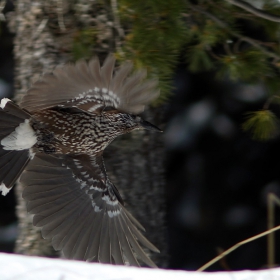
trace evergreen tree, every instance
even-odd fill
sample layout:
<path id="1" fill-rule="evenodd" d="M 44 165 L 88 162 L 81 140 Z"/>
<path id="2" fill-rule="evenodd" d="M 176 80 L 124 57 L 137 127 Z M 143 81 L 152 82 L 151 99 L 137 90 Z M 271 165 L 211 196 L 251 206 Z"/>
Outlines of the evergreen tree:
<path id="1" fill-rule="evenodd" d="M 196 72 L 208 70 L 215 70 L 218 78 L 223 78 L 250 83 L 262 83 L 266 88 L 269 101 L 278 101 L 280 81 L 279 76 L 279 38 L 280 6 L 279 1 L 273 0 L 244 2 L 236 0 L 196 1 L 186 1 L 176 0 L 171 2 L 150 0 L 144 3 L 134 0 L 120 0 L 118 11 L 122 25 L 125 31 L 122 44 L 117 49 L 117 55 L 122 59 L 133 59 L 137 65 L 149 67 L 151 75 L 159 76 L 162 93 L 161 100 L 166 100 L 170 92 L 170 83 L 174 68 L 178 62 L 179 55 L 183 55 L 190 71 Z M 274 137 L 277 129 L 277 123 L 275 115 L 266 103 L 261 111 L 251 113 L 242 127 L 246 130 L 252 130 L 254 138 L 264 140 Z M 252 5 L 258 4 L 258 8 Z"/>

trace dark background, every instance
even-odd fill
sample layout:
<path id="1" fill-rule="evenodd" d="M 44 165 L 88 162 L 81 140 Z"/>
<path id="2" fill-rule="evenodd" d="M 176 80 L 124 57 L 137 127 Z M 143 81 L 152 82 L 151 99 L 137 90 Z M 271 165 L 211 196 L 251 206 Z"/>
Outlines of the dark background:
<path id="1" fill-rule="evenodd" d="M 266 230 L 267 216 L 267 193 L 272 192 L 279 196 L 280 192 L 279 175 L 279 138 L 264 143 L 251 140 L 250 135 L 243 132 L 241 128 L 246 112 L 260 109 L 265 101 L 265 90 L 259 85 L 234 84 L 228 81 L 216 81 L 213 73 L 189 74 L 183 66 L 178 68 L 175 78 L 176 91 L 168 107 L 167 117 L 168 121 L 165 133 L 165 139 L 167 158 L 167 189 L 166 193 L 170 254 L 171 254 L 170 267 L 194 270 L 216 256 L 220 250 L 225 250 L 236 243 Z M 266 266 L 266 237 L 263 238 L 241 247 L 227 257 L 224 262 L 215 265 L 209 270 L 219 270 L 256 269 Z M 277 209 L 276 216 L 278 225 L 280 215 Z M 275 113 L 280 108 L 275 107 Z M 280 260 L 278 253 L 276 261 Z M 280 235 L 276 233 L 278 240 Z"/>
<path id="2" fill-rule="evenodd" d="M 279 155 L 279 137 L 264 143 L 252 140 L 248 134 L 242 131 L 241 126 L 244 121 L 246 112 L 261 109 L 266 99 L 266 90 L 260 85 L 251 85 L 216 79 L 214 72 L 191 74 L 186 69 L 186 65 L 180 64 L 174 74 L 174 93 L 165 107 L 166 111 L 166 126 L 163 134 L 166 150 L 166 172 L 167 186 L 166 191 L 167 213 L 168 245 L 170 249 L 170 268 L 194 270 L 198 268 L 218 254 L 219 250 L 225 250 L 240 241 L 266 230 L 267 217 L 266 198 L 270 191 L 280 196 Z M 223 262 L 213 266 L 208 270 L 223 270 L 256 269 L 266 266 L 266 238 L 264 237 L 238 249 L 227 257 Z M 13 91 L 13 78 L 14 64 L 12 51 L 13 45 L 13 35 L 8 32 L 5 22 L 1 22 L 0 43 L 0 97 L 12 97 Z M 16 221 L 14 192 L 12 191 L 5 197 L 0 196 L 0 252 L 12 252 L 17 232 Z M 276 218 L 276 224 L 280 223 L 280 213 L 277 209 Z M 279 106 L 273 106 L 274 113 L 279 114 Z M 279 252 L 275 260 L 280 261 Z M 5 11 L 13 8 L 6 6 Z M 276 237 L 280 239 L 280 234 L 276 233 Z M 276 248 L 280 245 L 276 241 Z"/>
<path id="3" fill-rule="evenodd" d="M 0 98 L 6 97 L 11 98 L 13 94 L 13 74 L 14 70 L 13 51 L 13 35 L 7 30 L 6 22 L 0 20 Z M 10 252 L 13 250 L 13 246 L 16 236 L 17 232 L 17 228 L 15 210 L 15 201 L 14 190 L 12 190 L 10 194 L 4 197 L 0 194 L 0 251 L 5 252 Z M 8 4 L 5 7 L 3 12 L 5 13 L 13 9 L 12 5 L 8 0 Z"/>

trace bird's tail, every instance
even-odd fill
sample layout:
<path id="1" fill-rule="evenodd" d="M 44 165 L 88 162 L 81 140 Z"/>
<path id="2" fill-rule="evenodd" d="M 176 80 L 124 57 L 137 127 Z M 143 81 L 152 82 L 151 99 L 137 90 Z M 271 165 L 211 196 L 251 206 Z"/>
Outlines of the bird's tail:
<path id="1" fill-rule="evenodd" d="M 5 98 L 1 100 L 0 109 L 0 194 L 2 191 L 2 195 L 6 195 L 19 177 L 32 156 L 30 149 L 36 142 L 37 140 L 35 133 L 29 123 L 30 115 L 28 112 L 22 109 L 9 99 Z"/>

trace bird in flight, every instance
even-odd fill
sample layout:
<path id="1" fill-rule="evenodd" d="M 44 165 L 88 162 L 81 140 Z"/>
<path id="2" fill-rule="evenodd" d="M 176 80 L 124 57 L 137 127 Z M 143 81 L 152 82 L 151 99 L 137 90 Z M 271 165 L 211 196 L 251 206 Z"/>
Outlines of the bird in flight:
<path id="1" fill-rule="evenodd" d="M 151 267 L 157 267 L 143 250 L 142 246 L 159 253 L 157 248 L 146 239 L 140 231 L 145 229 L 125 208 L 123 201 L 117 189 L 108 177 L 103 160 L 103 150 L 118 136 L 139 129 L 146 129 L 154 131 L 161 131 L 157 127 L 138 116 L 150 102 L 158 96 L 157 81 L 145 79 L 146 71 L 132 72 L 133 64 L 129 61 L 115 69 L 115 56 L 109 55 L 101 67 L 97 57 L 87 62 L 83 60 L 56 69 L 51 73 L 43 75 L 27 92 L 18 105 L 6 98 L 0 101 L 0 191 L 5 196 L 19 177 L 24 187 L 23 196 L 27 203 L 27 211 L 34 214 L 33 224 L 41 228 L 43 238 L 51 239 L 54 250 L 61 250 L 65 258 L 98 262 L 139 266 L 138 258 Z"/>

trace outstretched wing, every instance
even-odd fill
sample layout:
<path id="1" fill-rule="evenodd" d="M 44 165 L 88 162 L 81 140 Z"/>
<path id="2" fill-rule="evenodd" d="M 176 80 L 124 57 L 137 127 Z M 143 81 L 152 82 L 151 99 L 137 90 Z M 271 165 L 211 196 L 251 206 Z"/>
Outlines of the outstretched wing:
<path id="1" fill-rule="evenodd" d="M 145 105 L 158 96 L 159 92 L 156 88 L 157 84 L 156 80 L 143 81 L 146 75 L 146 71 L 142 70 L 132 74 L 133 66 L 131 62 L 127 62 L 120 66 L 118 70 L 114 72 L 115 64 L 115 59 L 113 55 L 109 55 L 101 68 L 97 56 L 87 63 L 83 60 L 79 61 L 75 64 L 70 64 L 63 67 L 57 68 L 50 74 L 46 74 L 29 89 L 21 101 L 20 106 L 31 112 L 33 112 L 55 106 L 75 106 L 81 109 L 93 112 L 105 107 L 112 107 L 128 113 L 138 114 L 144 110 Z"/>
<path id="2" fill-rule="evenodd" d="M 105 175 L 102 156 L 92 157 L 86 155 L 72 156 L 65 156 L 58 158 L 43 154 L 36 154 L 22 175 L 21 180 L 24 186 L 23 196 L 27 203 L 28 212 L 35 214 L 33 224 L 42 228 L 42 234 L 44 238 L 51 238 L 53 247 L 57 250 L 62 250 L 65 257 L 72 259 L 103 262 L 107 263 L 124 264 L 128 262 L 132 265 L 139 266 L 138 262 L 134 254 L 134 251 L 142 261 L 153 268 L 155 265 L 142 249 L 138 242 L 153 251 L 159 252 L 137 229 L 144 229 L 139 223 L 123 206 L 119 201 L 120 196 L 115 188 Z"/>

